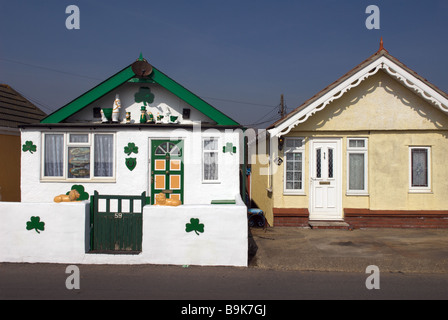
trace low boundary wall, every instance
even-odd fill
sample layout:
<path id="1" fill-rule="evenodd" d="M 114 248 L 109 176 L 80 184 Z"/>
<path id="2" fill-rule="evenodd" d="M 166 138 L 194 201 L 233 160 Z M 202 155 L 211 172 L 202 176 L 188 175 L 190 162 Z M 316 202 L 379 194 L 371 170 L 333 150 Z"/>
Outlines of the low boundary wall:
<path id="1" fill-rule="evenodd" d="M 237 199 L 236 204 L 226 205 L 184 205 L 176 207 L 160 206 L 144 206 L 143 211 L 143 228 L 142 251 L 138 254 L 99 254 L 89 253 L 90 233 L 90 205 L 88 201 L 73 203 L 22 203 L 0 202 L 0 262 L 56 263 L 79 264 L 161 264 L 227 266 L 248 266 L 248 236 L 247 209 L 241 199 Z"/>

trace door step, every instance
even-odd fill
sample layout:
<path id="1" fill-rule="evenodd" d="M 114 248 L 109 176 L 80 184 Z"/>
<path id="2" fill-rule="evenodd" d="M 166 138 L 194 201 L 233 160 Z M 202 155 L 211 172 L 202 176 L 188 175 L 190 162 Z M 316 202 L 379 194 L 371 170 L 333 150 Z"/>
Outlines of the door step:
<path id="1" fill-rule="evenodd" d="M 309 226 L 313 229 L 335 229 L 352 230 L 353 228 L 347 223 L 343 221 L 309 221 Z"/>

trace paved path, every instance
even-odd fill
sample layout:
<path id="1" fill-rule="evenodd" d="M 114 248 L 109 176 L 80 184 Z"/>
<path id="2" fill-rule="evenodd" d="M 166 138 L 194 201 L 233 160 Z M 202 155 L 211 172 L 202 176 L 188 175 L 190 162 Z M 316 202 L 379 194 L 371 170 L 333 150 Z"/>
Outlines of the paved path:
<path id="1" fill-rule="evenodd" d="M 424 273 L 448 273 L 448 229 L 357 229 L 352 231 L 344 230 L 294 228 L 290 227 L 277 227 L 265 229 L 253 228 L 251 232 L 258 249 L 255 257 L 251 260 L 250 265 L 265 269 L 274 269 L 312 271 L 365 272 L 367 266 L 376 265 L 383 272 Z"/>

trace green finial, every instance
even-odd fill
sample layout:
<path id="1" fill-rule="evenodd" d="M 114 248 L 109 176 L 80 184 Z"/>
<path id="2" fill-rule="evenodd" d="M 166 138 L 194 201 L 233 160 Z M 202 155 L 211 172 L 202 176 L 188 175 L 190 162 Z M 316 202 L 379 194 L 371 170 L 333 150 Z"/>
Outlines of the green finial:
<path id="1" fill-rule="evenodd" d="M 143 61 L 144 60 L 141 52 L 140 55 L 138 59 L 138 61 Z"/>

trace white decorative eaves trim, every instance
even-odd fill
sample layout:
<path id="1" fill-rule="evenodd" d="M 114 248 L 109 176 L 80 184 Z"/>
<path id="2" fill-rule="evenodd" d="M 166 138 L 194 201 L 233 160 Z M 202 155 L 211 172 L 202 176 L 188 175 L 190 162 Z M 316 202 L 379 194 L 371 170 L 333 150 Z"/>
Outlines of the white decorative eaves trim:
<path id="1" fill-rule="evenodd" d="M 276 136 L 280 137 L 286 135 L 295 127 L 301 123 L 305 122 L 311 116 L 317 112 L 322 110 L 333 101 L 338 99 L 351 89 L 356 87 L 366 79 L 376 74 L 380 69 L 384 69 L 388 73 L 409 88 L 414 90 L 419 95 L 439 108 L 444 112 L 448 113 L 448 100 L 442 96 L 423 82 L 390 60 L 383 56 L 356 73 L 340 84 L 306 107 L 291 118 L 282 123 L 269 131 L 272 137 Z"/>
<path id="2" fill-rule="evenodd" d="M 389 65 L 385 64 L 383 68 L 385 70 L 392 76 L 398 79 L 402 83 L 406 86 L 414 91 L 418 94 L 423 98 L 436 106 L 443 112 L 448 113 L 448 106 L 443 103 L 440 99 L 436 99 L 437 92 L 432 89 L 421 81 L 414 77 L 414 79 L 410 79 L 410 76 L 406 77 L 406 74 L 399 73 L 393 68 Z M 421 83 L 418 85 L 416 84 L 416 80 Z M 433 91 L 432 93 L 428 93 L 427 91 Z M 422 87 L 422 84 L 427 87 Z"/>

